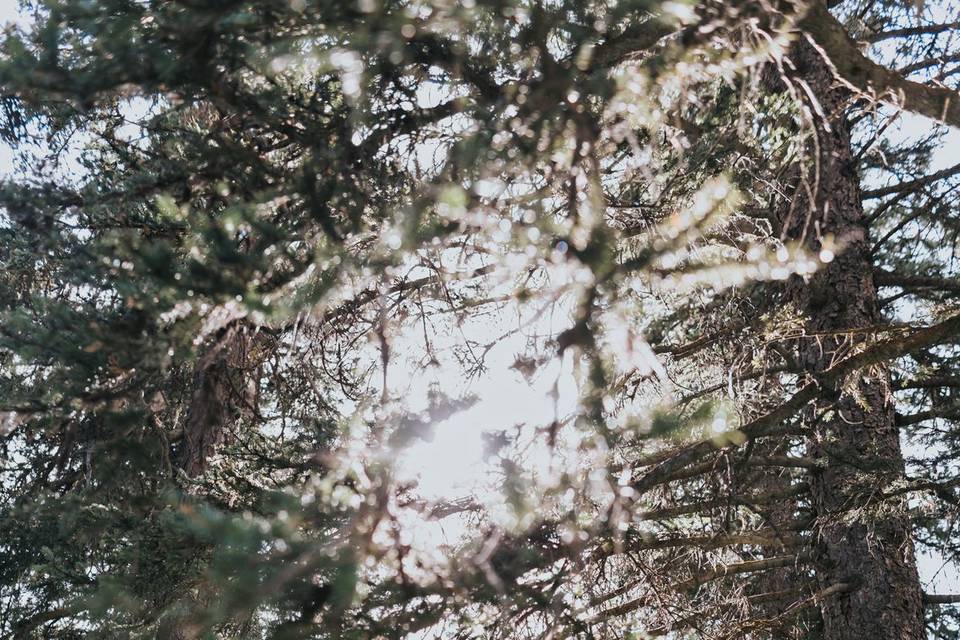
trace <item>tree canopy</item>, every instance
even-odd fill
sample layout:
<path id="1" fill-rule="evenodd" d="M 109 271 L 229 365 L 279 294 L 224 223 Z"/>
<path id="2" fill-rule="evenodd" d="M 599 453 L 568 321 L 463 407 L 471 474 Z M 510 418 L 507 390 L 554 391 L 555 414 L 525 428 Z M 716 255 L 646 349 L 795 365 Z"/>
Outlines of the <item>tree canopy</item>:
<path id="1" fill-rule="evenodd" d="M 634 638 L 907 639 L 960 637 L 959 595 L 931 590 L 923 558 L 955 563 L 960 478 L 960 281 L 956 272 L 960 157 L 946 148 L 960 128 L 960 3 L 942 1 L 376 0 L 30 0 L 0 38 L 0 138 L 16 155 L 0 186 L 0 635 L 15 638 Z"/>

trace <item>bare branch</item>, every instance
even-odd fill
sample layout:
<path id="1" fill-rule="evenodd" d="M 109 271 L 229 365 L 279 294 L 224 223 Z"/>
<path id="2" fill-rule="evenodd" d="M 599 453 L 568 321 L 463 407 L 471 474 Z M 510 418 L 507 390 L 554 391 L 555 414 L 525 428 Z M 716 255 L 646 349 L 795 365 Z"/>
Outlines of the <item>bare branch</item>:
<path id="1" fill-rule="evenodd" d="M 905 275 L 883 270 L 874 270 L 874 282 L 880 286 L 894 286 L 906 289 L 937 289 L 952 292 L 960 292 L 960 281 L 954 279 L 944 278 L 933 276 L 925 276 Z"/>
<path id="2" fill-rule="evenodd" d="M 878 32 L 868 37 L 868 41 L 874 43 L 889 39 L 905 37 L 907 38 L 922 35 L 933 35 L 956 29 L 960 29 L 960 22 L 947 23 L 924 25 L 913 27 L 894 29 Z"/>
<path id="3" fill-rule="evenodd" d="M 960 312 L 942 322 L 906 335 L 879 342 L 859 353 L 845 359 L 822 373 L 816 381 L 809 383 L 776 408 L 741 426 L 739 430 L 749 439 L 761 437 L 782 428 L 805 405 L 819 396 L 822 390 L 836 385 L 856 370 L 898 357 L 951 339 L 960 333 Z M 679 449 L 667 451 L 648 458 L 646 464 L 656 464 L 633 483 L 634 488 L 642 491 L 662 483 L 662 478 L 674 474 L 718 448 L 714 438 L 708 438 Z"/>
<path id="4" fill-rule="evenodd" d="M 928 175 L 912 180 L 885 187 L 862 191 L 863 198 L 868 199 L 872 199 L 884 197 L 888 195 L 904 193 L 917 190 L 939 180 L 960 174 L 960 163 Z"/>
<path id="5" fill-rule="evenodd" d="M 960 604 L 960 595 L 954 594 L 924 594 L 924 602 L 927 604 Z"/>
<path id="6" fill-rule="evenodd" d="M 900 74 L 871 60 L 865 55 L 843 26 L 829 11 L 827 6 L 818 1 L 810 2 L 808 12 L 800 24 L 800 28 L 811 36 L 821 49 L 828 62 L 842 81 L 855 91 L 869 95 L 885 103 L 932 118 L 954 127 L 960 127 L 960 94 L 950 88 L 925 84 L 909 80 Z"/>

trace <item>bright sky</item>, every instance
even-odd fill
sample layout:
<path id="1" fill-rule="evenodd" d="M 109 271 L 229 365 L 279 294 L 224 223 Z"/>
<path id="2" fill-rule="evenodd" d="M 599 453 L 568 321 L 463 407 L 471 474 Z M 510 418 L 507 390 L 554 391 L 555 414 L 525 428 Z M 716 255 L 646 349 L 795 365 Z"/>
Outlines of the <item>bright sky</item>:
<path id="1" fill-rule="evenodd" d="M 17 16 L 17 0 L 0 0 L 0 21 L 7 22 L 11 20 L 16 20 Z"/>
<path id="2" fill-rule="evenodd" d="M 16 21 L 18 17 L 17 4 L 17 0 L 0 0 L 0 25 L 4 25 L 12 21 Z M 13 157 L 12 152 L 6 145 L 0 144 L 0 175 L 6 174 L 10 169 Z"/>

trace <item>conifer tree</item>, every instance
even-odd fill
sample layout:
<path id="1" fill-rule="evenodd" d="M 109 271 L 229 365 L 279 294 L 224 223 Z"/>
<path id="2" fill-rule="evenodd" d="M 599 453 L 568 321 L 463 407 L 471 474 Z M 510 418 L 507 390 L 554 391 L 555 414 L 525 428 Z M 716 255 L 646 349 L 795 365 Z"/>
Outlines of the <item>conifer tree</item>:
<path id="1" fill-rule="evenodd" d="M 19 160 L 0 188 L 0 632 L 15 638 L 608 638 L 656 636 L 727 638 L 955 638 L 957 595 L 926 592 L 918 555 L 955 553 L 958 373 L 954 361 L 960 326 L 953 261 L 960 166 L 933 166 L 946 132 L 960 129 L 960 69 L 955 51 L 960 5 L 869 0 L 786 2 L 279 0 L 44 0 L 22 3 L 23 25 L 7 27 L 0 45 L 0 134 Z M 446 378 L 477 379 L 489 371 L 553 385 L 554 417 L 541 422 L 489 424 L 480 445 L 493 489 L 485 493 L 432 495 L 401 469 L 405 454 L 482 402 Z M 512 372 L 491 370 L 497 345 L 517 345 Z M 445 545 L 424 540 L 446 522 L 464 530 Z M 904 143 L 889 134 L 907 116 L 923 131 Z"/>

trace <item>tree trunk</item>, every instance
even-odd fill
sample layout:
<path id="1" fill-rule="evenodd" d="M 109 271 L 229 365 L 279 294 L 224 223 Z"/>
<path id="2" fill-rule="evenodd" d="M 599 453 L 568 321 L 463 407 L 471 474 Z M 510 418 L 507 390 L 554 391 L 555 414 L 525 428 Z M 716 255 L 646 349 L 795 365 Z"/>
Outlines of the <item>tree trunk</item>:
<path id="1" fill-rule="evenodd" d="M 180 466 L 188 477 L 196 477 L 204 472 L 208 459 L 225 440 L 231 424 L 242 414 L 249 414 L 256 406 L 256 378 L 248 373 L 259 365 L 247 356 L 253 342 L 248 339 L 246 329 L 237 322 L 227 327 L 214 345 L 199 360 L 194 373 L 193 389 L 188 408 L 184 429 L 184 444 L 180 458 Z"/>
<path id="2" fill-rule="evenodd" d="M 807 443 L 810 455 L 827 459 L 826 467 L 811 472 L 812 507 L 817 518 L 815 530 L 815 565 L 819 591 L 830 589 L 831 595 L 820 600 L 824 640 L 919 640 L 925 636 L 922 599 L 905 501 L 883 501 L 877 494 L 904 477 L 904 463 L 894 419 L 895 414 L 888 367 L 881 365 L 859 372 L 841 388 L 826 388 L 804 417 L 811 434 Z M 787 297 L 805 317 L 807 337 L 798 342 L 798 358 L 813 381 L 837 359 L 862 349 L 870 341 L 870 329 L 882 322 L 875 285 L 868 232 L 851 145 L 850 126 L 843 113 L 851 95 L 835 81 L 831 70 L 814 47 L 801 38 L 793 45 L 791 58 L 796 67 L 793 79 L 805 82 L 820 105 L 810 105 L 816 124 L 816 144 L 808 144 L 809 158 L 804 168 L 799 170 L 792 201 L 783 204 L 780 222 L 784 240 L 803 243 L 809 251 L 820 252 L 822 238 L 832 235 L 842 244 L 837 256 L 807 281 L 795 278 L 787 286 Z"/>

